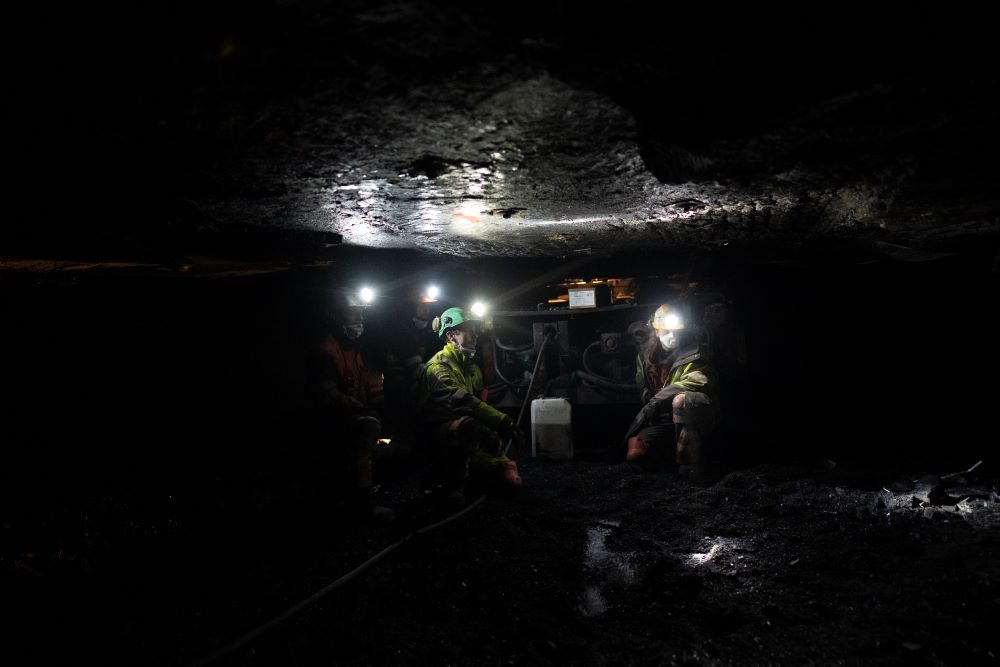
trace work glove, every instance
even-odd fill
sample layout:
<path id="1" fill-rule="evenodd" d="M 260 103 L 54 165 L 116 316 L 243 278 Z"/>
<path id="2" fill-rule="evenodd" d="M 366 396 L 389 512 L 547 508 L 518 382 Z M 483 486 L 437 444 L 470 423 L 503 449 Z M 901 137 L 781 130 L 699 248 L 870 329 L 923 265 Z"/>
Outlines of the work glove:
<path id="1" fill-rule="evenodd" d="M 513 419 L 508 415 L 504 415 L 497 427 L 497 432 L 505 439 L 514 437 L 514 432 L 518 430 Z"/>
<path id="2" fill-rule="evenodd" d="M 497 427 L 497 432 L 502 438 L 504 445 L 508 441 L 512 441 L 510 446 L 521 452 L 525 442 L 525 437 L 521 429 L 517 427 L 515 421 L 505 414 L 504 418 Z"/>

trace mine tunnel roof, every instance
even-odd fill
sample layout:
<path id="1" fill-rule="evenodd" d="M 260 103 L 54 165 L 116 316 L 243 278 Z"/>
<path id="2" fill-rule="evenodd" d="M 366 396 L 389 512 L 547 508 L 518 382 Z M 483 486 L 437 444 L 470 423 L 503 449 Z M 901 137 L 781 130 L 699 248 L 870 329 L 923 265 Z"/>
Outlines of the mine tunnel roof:
<path id="1" fill-rule="evenodd" d="M 635 253 L 730 253 L 767 261 L 797 261 L 816 255 L 848 261 L 928 261 L 960 252 L 994 264 L 1000 228 L 997 150 L 997 78 L 983 30 L 988 21 L 971 14 L 842 7 L 823 11 L 742 9 L 727 14 L 688 7 L 593 9 L 567 3 L 358 2 L 340 3 L 182 3 L 127 11 L 83 9 L 52 26 L 55 47 L 34 57 L 59 77 L 22 76 L 27 132 L 24 179 L 36 212 L 5 232 L 5 258 L 175 258 L 202 255 L 279 260 L 325 257 L 333 246 L 391 249 L 457 257 L 567 258 Z"/>

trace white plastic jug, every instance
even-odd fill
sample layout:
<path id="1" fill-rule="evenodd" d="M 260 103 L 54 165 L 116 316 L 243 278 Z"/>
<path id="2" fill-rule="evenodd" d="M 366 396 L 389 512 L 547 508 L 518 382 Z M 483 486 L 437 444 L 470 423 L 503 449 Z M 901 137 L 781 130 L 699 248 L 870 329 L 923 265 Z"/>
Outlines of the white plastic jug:
<path id="1" fill-rule="evenodd" d="M 564 398 L 545 398 L 533 400 L 531 406 L 532 457 L 567 460 L 573 459 L 573 451 L 571 421 L 571 404 Z"/>

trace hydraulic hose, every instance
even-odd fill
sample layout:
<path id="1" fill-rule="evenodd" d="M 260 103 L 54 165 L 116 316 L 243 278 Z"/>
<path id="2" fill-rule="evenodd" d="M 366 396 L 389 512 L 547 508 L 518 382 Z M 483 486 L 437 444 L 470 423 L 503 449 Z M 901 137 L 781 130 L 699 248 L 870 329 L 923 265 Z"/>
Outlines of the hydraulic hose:
<path id="1" fill-rule="evenodd" d="M 588 366 L 587 359 L 587 354 L 592 347 L 600 346 L 600 341 L 594 341 L 584 349 L 581 359 L 585 372 L 577 371 L 577 374 L 582 378 L 599 386 L 618 391 L 637 391 L 637 387 L 633 384 L 618 383 L 597 373 Z"/>
<path id="2" fill-rule="evenodd" d="M 633 384 L 628 384 L 616 383 L 602 377 L 594 375 L 585 371 L 576 370 L 576 375 L 586 381 L 607 389 L 622 392 L 635 392 L 639 389 Z"/>
<path id="3" fill-rule="evenodd" d="M 533 349 L 534 345 L 533 343 L 522 345 L 514 346 L 506 345 L 500 342 L 498 338 L 494 337 L 494 342 L 496 346 L 502 350 L 512 352 L 524 352 Z"/>
<path id="4" fill-rule="evenodd" d="M 581 356 L 582 364 L 587 373 L 592 375 L 599 376 L 599 374 L 594 372 L 589 366 L 587 362 L 587 355 L 591 348 L 596 346 L 600 346 L 600 341 L 594 341 L 585 348 Z"/>
<path id="5" fill-rule="evenodd" d="M 509 386 L 513 388 L 521 386 L 520 384 L 513 382 L 504 376 L 502 372 L 500 371 L 499 364 L 497 359 L 498 355 L 494 354 L 493 357 L 493 363 L 495 372 L 498 378 L 503 382 Z"/>

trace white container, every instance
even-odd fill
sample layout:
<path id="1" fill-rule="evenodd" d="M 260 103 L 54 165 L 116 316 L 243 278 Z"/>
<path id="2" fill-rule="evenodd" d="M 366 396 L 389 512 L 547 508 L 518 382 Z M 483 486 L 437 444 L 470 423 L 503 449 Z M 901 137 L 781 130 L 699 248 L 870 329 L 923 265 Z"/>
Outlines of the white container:
<path id="1" fill-rule="evenodd" d="M 531 408 L 532 457 L 562 460 L 569 460 L 573 458 L 573 451 L 571 421 L 571 404 L 564 398 L 545 398 L 532 400 Z"/>

